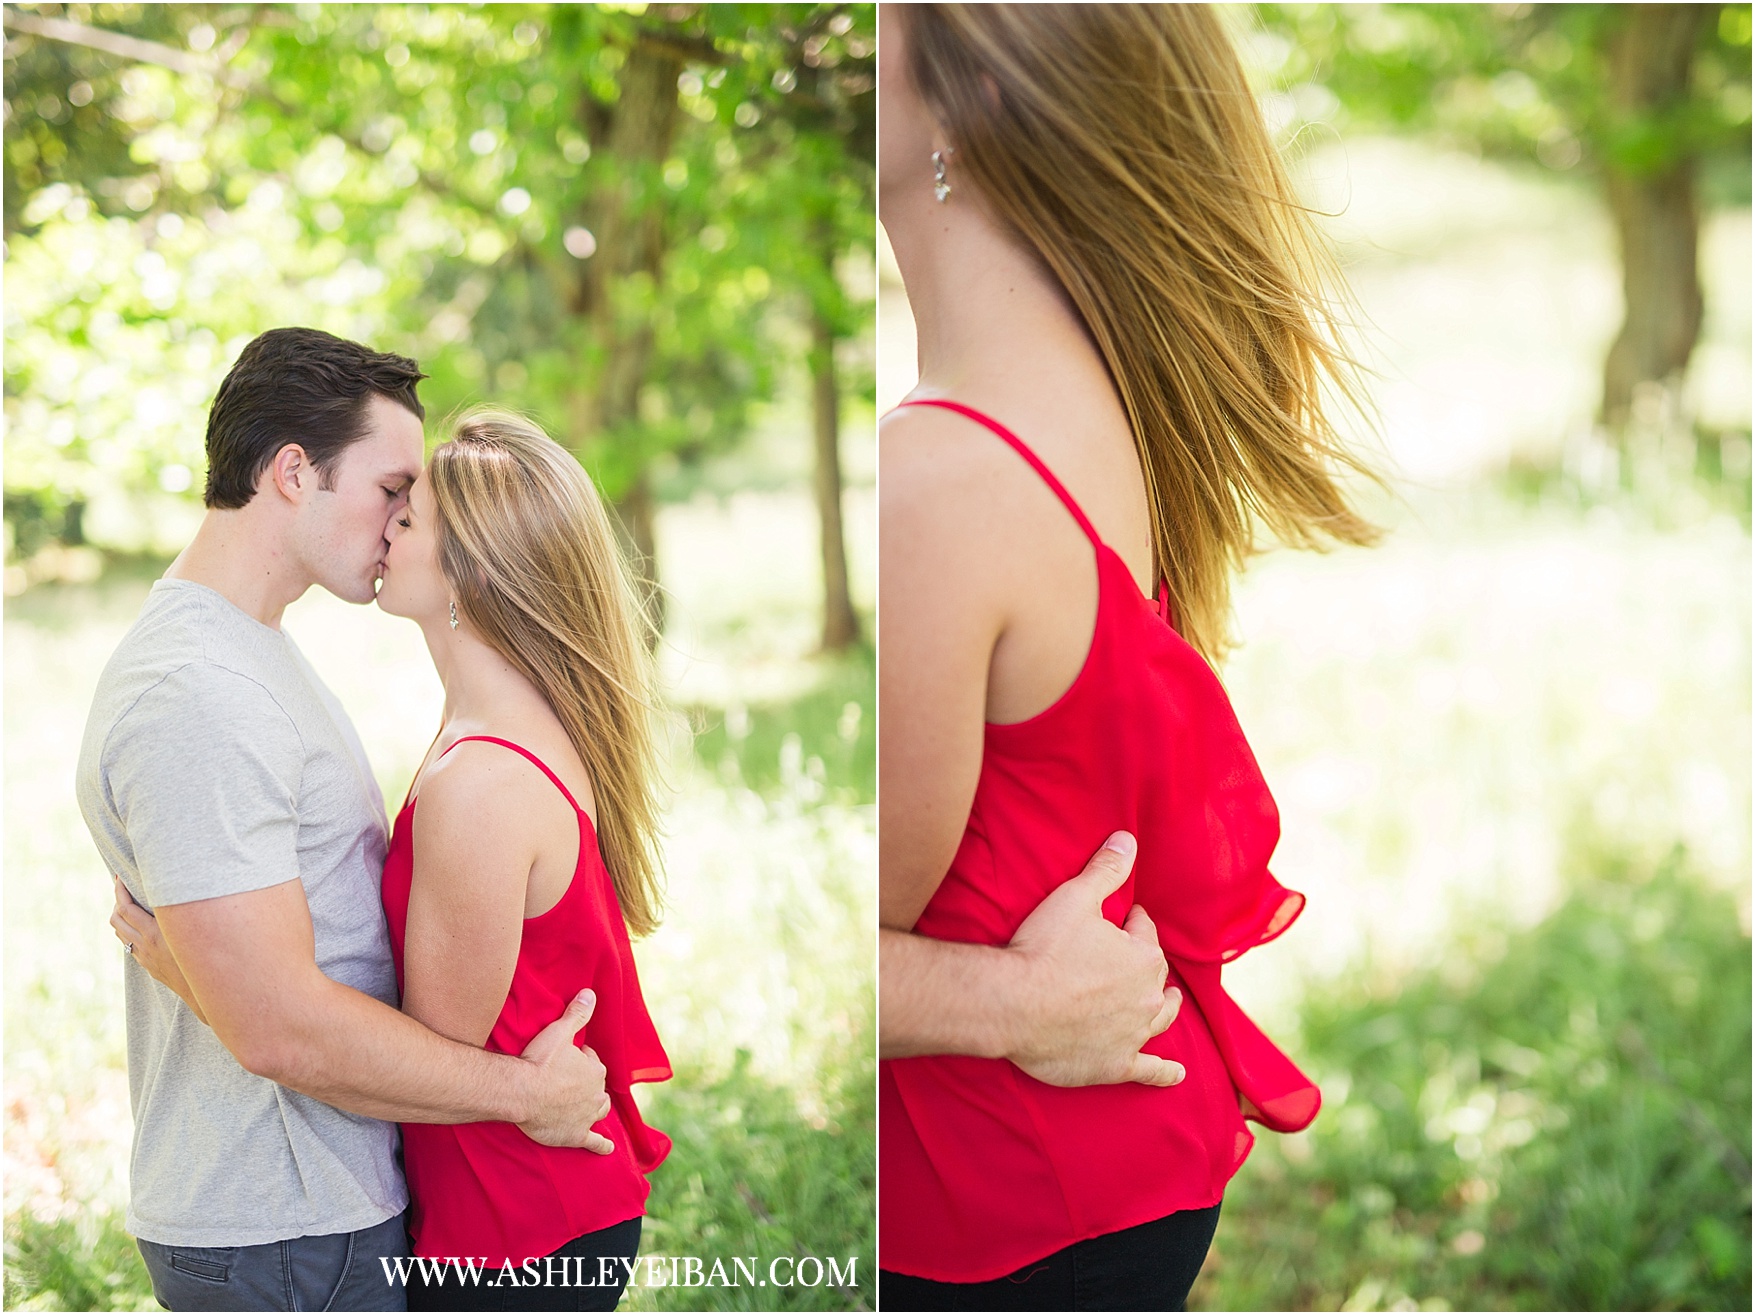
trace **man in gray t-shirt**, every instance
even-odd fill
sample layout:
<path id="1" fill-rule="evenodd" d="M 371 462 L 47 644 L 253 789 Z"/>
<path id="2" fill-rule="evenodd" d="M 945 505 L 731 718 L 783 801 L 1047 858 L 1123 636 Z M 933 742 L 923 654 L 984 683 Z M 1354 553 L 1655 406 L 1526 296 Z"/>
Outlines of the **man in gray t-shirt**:
<path id="1" fill-rule="evenodd" d="M 606 1113 L 602 1064 L 570 1043 L 590 1015 L 585 994 L 519 1058 L 491 1053 L 443 1038 L 400 1013 L 379 888 L 387 837 L 383 802 L 348 716 L 279 626 L 283 609 L 315 582 L 349 602 L 370 602 L 385 548 L 384 531 L 420 470 L 423 443 L 416 363 L 305 329 L 282 329 L 252 341 L 222 385 L 209 416 L 207 513 L 195 538 L 160 581 L 99 680 L 77 769 L 79 803 L 104 860 L 138 903 L 152 911 L 182 979 L 174 992 L 130 959 L 125 967 L 130 1081 L 135 1126 L 128 1227 L 138 1238 L 160 1301 L 172 1309 L 401 1309 L 404 1299 L 376 1257 L 406 1254 L 401 1214 L 409 1201 L 398 1162 L 396 1122 L 514 1121 L 539 1142 L 609 1149 L 590 1125 Z"/>

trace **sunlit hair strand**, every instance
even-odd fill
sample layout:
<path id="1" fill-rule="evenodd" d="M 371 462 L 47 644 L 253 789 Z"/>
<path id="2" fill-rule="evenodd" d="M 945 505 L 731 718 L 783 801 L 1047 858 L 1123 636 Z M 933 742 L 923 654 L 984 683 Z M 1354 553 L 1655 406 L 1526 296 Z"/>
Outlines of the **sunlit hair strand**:
<path id="1" fill-rule="evenodd" d="M 594 486 L 574 458 L 527 419 L 505 411 L 477 409 L 458 421 L 452 439 L 434 450 L 428 472 L 435 503 L 439 563 L 461 613 L 480 636 L 543 692 L 587 771 L 595 798 L 600 849 L 631 933 L 642 935 L 656 928 L 660 913 L 654 671 L 640 607 L 610 517 Z"/>

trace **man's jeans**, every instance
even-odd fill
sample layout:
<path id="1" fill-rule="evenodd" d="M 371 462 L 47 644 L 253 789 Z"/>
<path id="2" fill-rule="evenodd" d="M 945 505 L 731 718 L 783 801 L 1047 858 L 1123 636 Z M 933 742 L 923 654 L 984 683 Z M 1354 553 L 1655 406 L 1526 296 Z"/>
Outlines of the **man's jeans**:
<path id="1" fill-rule="evenodd" d="M 405 1287 L 388 1280 L 379 1257 L 399 1257 L 409 1254 L 403 1215 L 398 1214 L 378 1225 L 357 1232 L 304 1237 L 251 1246 L 204 1248 L 168 1246 L 143 1240 L 138 1242 L 160 1304 L 172 1311 L 405 1311 Z"/>

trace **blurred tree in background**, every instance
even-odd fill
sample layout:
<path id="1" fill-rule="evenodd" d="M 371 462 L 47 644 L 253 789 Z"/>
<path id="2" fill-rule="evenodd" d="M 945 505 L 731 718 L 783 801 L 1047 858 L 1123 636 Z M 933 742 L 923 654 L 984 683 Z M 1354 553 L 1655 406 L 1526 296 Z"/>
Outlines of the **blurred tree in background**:
<path id="1" fill-rule="evenodd" d="M 825 581 L 825 648 L 856 640 L 840 525 L 839 415 L 849 394 L 871 393 L 869 378 L 837 372 L 836 350 L 868 322 L 875 108 L 875 19 L 869 4 L 375 6 L 74 4 L 6 8 L 5 230 L 8 245 L 7 514 L 15 557 L 49 542 L 126 541 L 131 534 L 87 520 L 93 498 L 133 495 L 135 510 L 198 490 L 202 410 L 243 341 L 318 306 L 322 327 L 416 356 L 430 374 L 428 404 L 438 415 L 473 399 L 529 409 L 575 452 L 618 508 L 634 549 L 652 564 L 656 482 L 666 470 L 733 448 L 791 369 L 810 373 Z"/>
<path id="2" fill-rule="evenodd" d="M 1268 66 L 1289 91 L 1289 117 L 1316 122 L 1337 111 L 1359 127 L 1423 131 L 1496 155 L 1529 158 L 1555 171 L 1579 170 L 1601 187 L 1619 241 L 1626 303 L 1624 321 L 1605 361 L 1601 418 L 1613 432 L 1623 428 L 1640 384 L 1673 385 L 1685 369 L 1700 332 L 1702 305 L 1697 259 L 1703 187 L 1712 201 L 1749 201 L 1751 6 L 1708 4 L 1437 4 L 1293 5 L 1257 6 Z"/>

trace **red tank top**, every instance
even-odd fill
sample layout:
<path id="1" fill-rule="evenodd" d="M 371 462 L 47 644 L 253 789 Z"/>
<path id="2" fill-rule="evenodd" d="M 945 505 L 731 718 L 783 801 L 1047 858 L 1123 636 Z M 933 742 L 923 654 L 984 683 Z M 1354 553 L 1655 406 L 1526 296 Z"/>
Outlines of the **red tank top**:
<path id="1" fill-rule="evenodd" d="M 587 985 L 598 995 L 593 1017 L 576 1039 L 592 1046 L 607 1069 L 611 1112 L 594 1127 L 616 1145 L 612 1155 L 540 1145 L 510 1123 L 402 1124 L 415 1255 L 484 1257 L 490 1266 L 546 1255 L 578 1236 L 642 1215 L 649 1190 L 645 1177 L 670 1151 L 670 1139 L 644 1123 L 630 1093 L 631 1083 L 668 1080 L 671 1067 L 644 1006 L 625 924 L 589 818 L 548 766 L 517 744 L 487 736 L 471 736 L 521 754 L 545 773 L 579 816 L 579 854 L 572 881 L 553 908 L 523 922 L 521 944 L 506 1001 L 484 1046 L 488 1051 L 516 1055 Z M 396 819 L 385 863 L 382 892 L 399 988 L 403 987 L 405 934 L 413 871 L 414 798 L 407 800 Z"/>
<path id="2" fill-rule="evenodd" d="M 1007 1061 L 961 1056 L 910 1057 L 880 1064 L 880 1261 L 888 1269 L 938 1281 L 990 1281 L 1081 1240 L 1215 1203 L 1254 1143 L 1239 1112 L 1238 1093 L 1248 1097 L 1274 1131 L 1298 1130 L 1316 1117 L 1320 1093 L 1227 996 L 1220 965 L 1285 930 L 1303 908 L 1303 897 L 1280 886 L 1266 869 L 1279 832 L 1277 810 L 1215 672 L 1170 626 L 1167 588 L 1155 602 L 1141 595 L 1126 564 L 1101 539 L 1064 487 L 1024 443 L 989 417 L 954 402 L 908 403 L 942 407 L 982 424 L 1020 453 L 1059 498 L 1094 546 L 1099 582 L 1097 617 L 1086 661 L 1069 689 L 1045 711 L 1019 724 L 986 725 L 981 769 L 962 843 L 914 930 L 944 940 L 1003 945 L 1049 892 L 1079 871 L 1111 832 L 1126 829 L 1139 840 L 1131 880 L 1105 902 L 1104 914 L 1118 926 L 1135 902 L 1152 916 L 1184 1004 L 1174 1024 L 1145 1049 L 1185 1065 L 1185 1081 L 1165 1089 L 1129 1083 L 1068 1089 L 1040 1084 Z"/>

